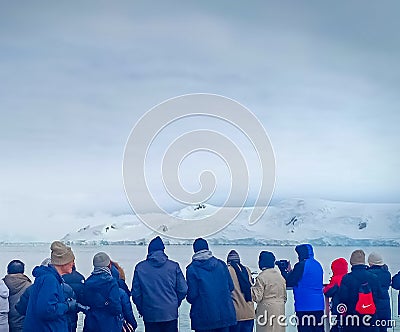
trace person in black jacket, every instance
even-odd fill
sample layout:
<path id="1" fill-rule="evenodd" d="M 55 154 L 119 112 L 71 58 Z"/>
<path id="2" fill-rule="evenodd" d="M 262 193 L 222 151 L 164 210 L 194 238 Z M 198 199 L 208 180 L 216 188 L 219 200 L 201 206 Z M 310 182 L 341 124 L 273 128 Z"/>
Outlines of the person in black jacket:
<path id="1" fill-rule="evenodd" d="M 382 297 L 380 284 L 377 276 L 366 269 L 368 268 L 365 264 L 365 254 L 363 250 L 359 249 L 352 252 L 350 260 L 351 268 L 351 272 L 345 275 L 342 279 L 339 289 L 339 297 L 341 304 L 345 305 L 347 309 L 344 324 L 344 332 L 378 332 L 378 328 L 375 326 L 376 318 L 376 313 L 368 316 L 362 315 L 356 311 L 356 306 L 359 296 L 360 286 L 367 283 L 372 293 L 373 299 L 375 303 Z"/>
<path id="2" fill-rule="evenodd" d="M 380 282 L 382 297 L 375 302 L 377 309 L 377 318 L 379 321 L 379 332 L 386 332 L 388 327 L 390 327 L 391 313 L 390 299 L 389 292 L 389 288 L 391 284 L 391 275 L 386 264 L 384 264 L 383 257 L 377 253 L 373 252 L 368 256 L 369 269 L 367 270 L 373 273 L 378 277 Z"/>

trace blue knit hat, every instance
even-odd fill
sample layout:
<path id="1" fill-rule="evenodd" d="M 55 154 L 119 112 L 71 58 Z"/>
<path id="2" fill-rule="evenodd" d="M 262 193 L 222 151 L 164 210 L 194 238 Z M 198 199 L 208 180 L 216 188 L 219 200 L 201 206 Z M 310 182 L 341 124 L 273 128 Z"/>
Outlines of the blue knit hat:
<path id="1" fill-rule="evenodd" d="M 155 251 L 160 250 L 164 250 L 165 248 L 164 244 L 162 240 L 159 236 L 158 236 L 151 240 L 148 247 L 148 252 L 149 254 Z"/>
<path id="2" fill-rule="evenodd" d="M 208 244 L 206 240 L 202 238 L 198 238 L 194 241 L 193 246 L 193 248 L 195 253 L 202 250 L 209 250 Z"/>

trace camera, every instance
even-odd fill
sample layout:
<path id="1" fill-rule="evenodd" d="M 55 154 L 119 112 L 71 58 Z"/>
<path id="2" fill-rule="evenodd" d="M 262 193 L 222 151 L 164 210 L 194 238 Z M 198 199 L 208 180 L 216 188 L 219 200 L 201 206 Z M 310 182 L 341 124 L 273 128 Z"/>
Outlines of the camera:
<path id="1" fill-rule="evenodd" d="M 289 260 L 281 259 L 283 260 L 277 260 L 275 263 L 276 266 L 278 266 L 279 270 L 283 271 L 287 271 L 289 266 Z"/>

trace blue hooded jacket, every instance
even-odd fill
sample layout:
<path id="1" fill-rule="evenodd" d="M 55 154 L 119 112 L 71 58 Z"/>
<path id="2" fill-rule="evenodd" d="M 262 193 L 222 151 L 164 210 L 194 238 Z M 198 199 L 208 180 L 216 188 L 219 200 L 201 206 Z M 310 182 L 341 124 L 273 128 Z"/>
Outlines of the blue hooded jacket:
<path id="1" fill-rule="evenodd" d="M 122 309 L 123 315 L 124 320 L 132 325 L 132 326 L 135 330 L 137 327 L 137 323 L 133 313 L 131 301 L 130 303 L 130 293 L 131 292 L 124 290 L 128 288 L 124 280 L 120 279 L 120 275 L 116 266 L 112 264 L 111 267 L 111 273 L 113 277 L 117 282 L 119 287 L 119 291 Z M 125 285 L 123 286 L 121 288 L 121 285 Z"/>
<path id="2" fill-rule="evenodd" d="M 295 306 L 295 312 L 310 311 L 319 311 L 324 310 L 323 279 L 323 271 L 322 267 L 318 261 L 314 259 L 313 247 L 309 244 L 303 244 L 296 246 L 295 250 L 298 254 L 299 262 L 295 264 L 294 269 L 285 276 L 287 287 L 293 287 Z"/>
<path id="3" fill-rule="evenodd" d="M 167 255 L 161 250 L 157 250 L 148 254 L 147 259 L 137 264 L 135 268 L 132 284 L 132 299 L 136 306 L 140 315 L 142 315 L 145 322 L 161 322 L 174 320 L 178 318 L 178 308 L 186 295 L 187 289 L 187 284 L 178 263 L 168 259 Z"/>
<path id="4" fill-rule="evenodd" d="M 231 295 L 234 288 L 233 282 L 227 267 L 224 262 L 212 256 L 213 257 L 203 260 L 194 260 L 187 267 L 186 272 L 188 287 L 187 301 L 191 304 L 190 314 L 191 322 L 191 328 L 194 330 L 211 330 L 231 326 L 236 324 L 236 314 Z"/>
<path id="5" fill-rule="evenodd" d="M 120 291 L 116 280 L 110 274 L 103 272 L 90 275 L 84 284 L 83 298 L 82 300 L 83 304 L 90 307 L 86 314 L 83 332 L 120 332 L 122 328 L 123 319 L 121 302 L 120 297 Z"/>
<path id="6" fill-rule="evenodd" d="M 49 331 L 68 332 L 67 313 L 68 309 L 62 285 L 63 281 L 56 269 L 52 265 L 48 266 L 36 266 L 31 274 L 36 278 L 34 283 L 31 287 L 26 315 L 24 323 L 24 332 L 35 332 L 39 331 L 44 332 Z"/>

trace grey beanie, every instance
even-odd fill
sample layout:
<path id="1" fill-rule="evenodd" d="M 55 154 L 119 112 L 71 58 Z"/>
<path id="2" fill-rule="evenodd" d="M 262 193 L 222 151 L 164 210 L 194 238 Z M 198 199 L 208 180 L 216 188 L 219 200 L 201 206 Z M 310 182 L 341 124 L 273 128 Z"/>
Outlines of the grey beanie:
<path id="1" fill-rule="evenodd" d="M 374 265 L 379 266 L 383 266 L 384 264 L 383 257 L 379 254 L 375 252 L 372 252 L 368 257 L 368 263 L 372 266 Z"/>
<path id="2" fill-rule="evenodd" d="M 108 267 L 111 261 L 109 256 L 104 252 L 98 252 L 93 258 L 93 266 L 96 267 Z"/>

